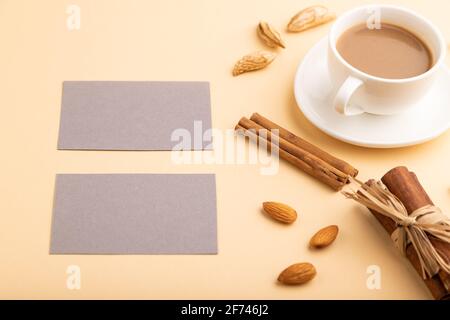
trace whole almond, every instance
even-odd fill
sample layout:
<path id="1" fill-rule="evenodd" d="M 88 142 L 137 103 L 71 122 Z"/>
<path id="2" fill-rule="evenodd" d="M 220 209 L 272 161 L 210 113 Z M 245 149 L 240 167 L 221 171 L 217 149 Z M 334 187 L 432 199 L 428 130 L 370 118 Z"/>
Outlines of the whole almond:
<path id="1" fill-rule="evenodd" d="M 337 225 L 332 225 L 324 228 L 320 230 L 311 238 L 310 242 L 310 246 L 316 248 L 323 248 L 328 246 L 332 243 L 333 243 L 336 238 L 338 234 L 339 229 Z"/>
<path id="2" fill-rule="evenodd" d="M 330 12 L 328 8 L 323 6 L 317 5 L 316 6 L 312 6 L 305 9 L 296 14 L 290 21 L 288 25 L 288 31 L 295 32 L 300 32 L 328 22 L 335 19 L 336 15 Z"/>
<path id="3" fill-rule="evenodd" d="M 235 65 L 233 71 L 233 76 L 237 76 L 242 74 L 248 72 L 259 70 L 264 68 L 268 66 L 275 59 L 276 55 L 273 53 L 265 51 L 260 51 L 245 56 L 238 61 Z"/>
<path id="4" fill-rule="evenodd" d="M 311 280 L 315 277 L 316 273 L 316 269 L 312 264 L 308 263 L 299 263 L 290 266 L 283 271 L 278 277 L 278 281 L 284 284 L 291 285 L 296 285 L 303 284 Z"/>
<path id="5" fill-rule="evenodd" d="M 285 45 L 281 37 L 279 32 L 269 24 L 267 22 L 261 21 L 258 26 L 257 31 L 258 36 L 263 40 L 266 45 L 272 48 L 280 47 L 285 49 Z"/>
<path id="6" fill-rule="evenodd" d="M 280 222 L 287 224 L 291 224 L 296 221 L 297 217 L 297 212 L 292 208 L 287 205 L 281 203 L 273 202 L 264 202 L 263 204 L 263 208 L 266 213 L 272 218 Z"/>

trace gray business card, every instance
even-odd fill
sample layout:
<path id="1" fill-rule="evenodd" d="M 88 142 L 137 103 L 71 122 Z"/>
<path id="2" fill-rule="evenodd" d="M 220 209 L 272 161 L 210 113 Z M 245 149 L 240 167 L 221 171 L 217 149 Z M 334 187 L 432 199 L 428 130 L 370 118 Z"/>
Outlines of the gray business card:
<path id="1" fill-rule="evenodd" d="M 203 141 L 202 134 L 211 128 L 211 115 L 209 82 L 137 82 L 115 81 L 66 81 L 63 85 L 62 103 L 58 146 L 59 150 L 171 150 L 180 141 L 173 141 L 172 136 L 175 130 L 179 129 L 190 133 L 191 141 L 189 150 L 212 150 L 210 141 Z"/>
<path id="2" fill-rule="evenodd" d="M 214 174 L 57 174 L 56 183 L 50 249 L 50 254 L 217 254 L 216 188 Z"/>

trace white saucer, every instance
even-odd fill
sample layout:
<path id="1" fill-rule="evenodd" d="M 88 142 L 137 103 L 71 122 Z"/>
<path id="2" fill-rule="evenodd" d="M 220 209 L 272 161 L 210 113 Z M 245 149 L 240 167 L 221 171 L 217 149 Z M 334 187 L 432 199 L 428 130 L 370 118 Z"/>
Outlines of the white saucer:
<path id="1" fill-rule="evenodd" d="M 338 114 L 332 107 L 331 85 L 327 69 L 327 37 L 312 48 L 305 57 L 297 71 L 294 87 L 295 95 L 298 106 L 306 117 L 310 121 L 321 130 L 333 137 L 349 143 L 361 146 L 375 148 L 391 148 L 415 145 L 434 139 L 445 132 L 450 126 L 450 70 L 445 66 L 439 72 L 439 76 L 430 92 L 409 111 L 400 115 L 390 116 L 379 116 L 367 114 L 349 117 Z"/>

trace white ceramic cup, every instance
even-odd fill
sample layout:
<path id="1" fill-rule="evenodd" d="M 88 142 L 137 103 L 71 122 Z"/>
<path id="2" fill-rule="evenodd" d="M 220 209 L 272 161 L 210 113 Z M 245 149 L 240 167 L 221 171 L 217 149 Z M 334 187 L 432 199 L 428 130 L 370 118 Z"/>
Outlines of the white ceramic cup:
<path id="1" fill-rule="evenodd" d="M 371 5 L 357 8 L 342 15 L 332 26 L 329 36 L 328 65 L 331 80 L 334 86 L 334 107 L 336 111 L 344 115 L 349 116 L 365 113 L 384 115 L 398 114 L 414 106 L 416 102 L 424 96 L 432 85 L 439 69 L 445 62 L 447 47 L 441 32 L 431 22 L 412 11 L 401 7 L 389 5 Z M 433 55 L 433 67 L 425 73 L 415 77 L 404 79 L 386 79 L 370 75 L 357 69 L 344 60 L 336 48 L 337 41 L 344 32 L 355 25 L 368 23 L 368 26 L 374 27 L 380 22 L 389 23 L 403 27 L 418 36 L 430 49 Z"/>

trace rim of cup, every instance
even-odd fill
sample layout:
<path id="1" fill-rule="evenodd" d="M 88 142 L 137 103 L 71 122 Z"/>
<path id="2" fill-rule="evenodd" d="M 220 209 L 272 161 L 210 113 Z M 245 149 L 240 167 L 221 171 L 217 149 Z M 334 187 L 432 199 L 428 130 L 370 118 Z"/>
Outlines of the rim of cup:
<path id="1" fill-rule="evenodd" d="M 346 12 L 336 20 L 331 29 L 329 39 L 329 44 L 331 49 L 338 60 L 353 72 L 361 77 L 376 81 L 387 83 L 404 83 L 417 81 L 428 77 L 438 70 L 446 58 L 447 47 L 443 36 L 441 32 L 431 21 L 412 10 L 404 7 L 393 5 L 367 5 L 365 6 L 361 6 Z M 417 19 L 422 20 L 434 33 L 438 40 L 439 46 L 437 54 L 439 55 L 434 64 L 429 70 L 422 74 L 413 77 L 401 79 L 391 79 L 374 76 L 364 72 L 354 67 L 343 58 L 336 48 L 337 39 L 336 34 L 336 29 L 340 22 L 356 12 L 363 10 L 371 9 L 372 8 L 383 8 L 397 10 L 410 15 Z"/>

